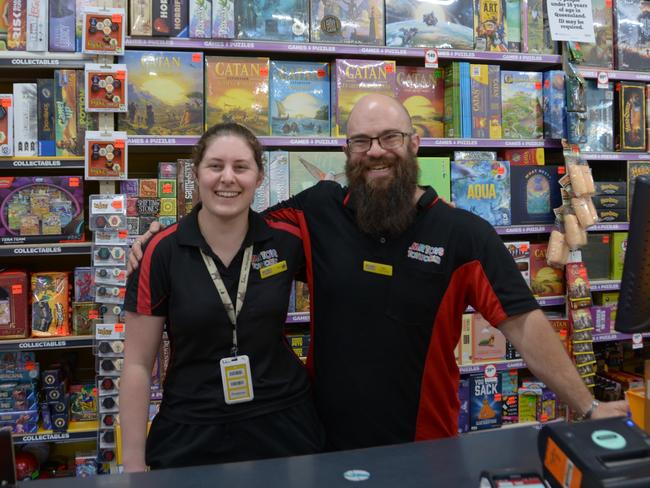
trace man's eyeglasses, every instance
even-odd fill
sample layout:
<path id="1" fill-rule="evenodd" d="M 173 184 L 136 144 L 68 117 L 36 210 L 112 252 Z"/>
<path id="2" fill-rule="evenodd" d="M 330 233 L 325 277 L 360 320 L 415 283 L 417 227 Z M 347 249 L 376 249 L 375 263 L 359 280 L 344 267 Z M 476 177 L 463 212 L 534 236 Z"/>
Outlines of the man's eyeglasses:
<path id="1" fill-rule="evenodd" d="M 360 153 L 367 152 L 371 147 L 374 140 L 377 140 L 381 148 L 386 149 L 395 149 L 401 147 L 404 143 L 404 138 L 413 135 L 410 133 L 396 131 L 394 132 L 389 132 L 376 137 L 365 137 L 361 136 L 348 139 L 346 141 L 349 151 L 353 153 Z"/>

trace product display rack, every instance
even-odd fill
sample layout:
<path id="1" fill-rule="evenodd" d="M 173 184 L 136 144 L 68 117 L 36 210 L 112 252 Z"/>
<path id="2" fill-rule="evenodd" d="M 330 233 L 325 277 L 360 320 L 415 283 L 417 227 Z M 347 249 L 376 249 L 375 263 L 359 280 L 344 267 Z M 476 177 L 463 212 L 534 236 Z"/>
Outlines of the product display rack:
<path id="1" fill-rule="evenodd" d="M 650 160 L 650 153 L 644 152 L 637 153 L 627 152 L 608 152 L 596 153 L 584 152 L 580 154 L 588 161 L 627 161 Z"/>
<path id="2" fill-rule="evenodd" d="M 606 74 L 609 80 L 641 81 L 650 81 L 650 72 L 625 71 L 588 68 L 578 68 L 578 72 L 585 78 L 595 79 L 599 78 L 599 75 L 603 73 Z"/>

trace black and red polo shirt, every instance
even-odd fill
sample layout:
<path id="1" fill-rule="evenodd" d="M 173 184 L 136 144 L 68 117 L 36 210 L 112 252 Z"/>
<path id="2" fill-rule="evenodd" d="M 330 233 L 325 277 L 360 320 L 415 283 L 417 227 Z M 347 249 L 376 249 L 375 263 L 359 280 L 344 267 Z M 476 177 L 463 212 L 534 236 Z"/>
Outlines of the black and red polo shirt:
<path id="1" fill-rule="evenodd" d="M 267 221 L 285 221 L 300 227 L 307 261 L 306 272 L 311 291 L 312 329 L 308 367 L 313 375 L 317 407 L 332 448 L 347 449 L 452 436 L 457 432 L 459 372 L 453 352 L 459 340 L 463 312 L 469 304 L 496 327 L 509 316 L 531 311 L 539 307 L 505 246 L 490 224 L 469 212 L 451 207 L 440 200 L 434 190 L 428 186 L 418 203 L 416 220 L 404 234 L 396 238 L 371 237 L 362 233 L 355 224 L 355 203 L 344 188 L 332 182 L 323 182 L 272 208 L 267 214 Z M 364 271 L 364 261 L 392 266 L 392 277 Z"/>
<path id="2" fill-rule="evenodd" d="M 283 333 L 292 281 L 296 273 L 304 269 L 304 258 L 301 240 L 296 227 L 285 223 L 267 224 L 262 217 L 251 211 L 249 215 L 249 229 L 241 249 L 227 268 L 212 251 L 200 231 L 198 223 L 199 204 L 188 217 L 156 234 L 147 244 L 139 269 L 129 279 L 125 304 L 126 310 L 142 314 L 166 317 L 171 349 L 171 358 L 164 385 L 164 394 L 160 414 L 172 421 L 185 424 L 202 424 L 236 420 L 283 409 L 304 399 L 309 390 L 309 380 L 304 366 L 290 348 Z M 212 256 L 232 300 L 236 304 L 236 294 L 244 250 L 252 242 L 254 247 L 248 287 L 238 321 L 239 354 L 249 355 L 253 379 L 254 401 L 228 406 L 224 401 L 219 362 L 221 358 L 231 356 L 232 326 L 200 254 L 200 248 Z M 283 261 L 287 261 L 287 271 L 262 279 L 259 269 Z"/>

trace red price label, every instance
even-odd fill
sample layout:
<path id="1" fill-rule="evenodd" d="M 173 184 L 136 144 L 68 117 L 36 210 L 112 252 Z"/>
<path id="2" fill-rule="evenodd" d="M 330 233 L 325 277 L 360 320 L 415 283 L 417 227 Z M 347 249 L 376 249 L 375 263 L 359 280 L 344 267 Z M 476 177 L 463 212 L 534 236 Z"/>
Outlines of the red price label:
<path id="1" fill-rule="evenodd" d="M 494 400 L 497 401 L 501 401 L 502 399 L 502 394 L 500 393 L 496 393 L 494 396 Z"/>
<path id="2" fill-rule="evenodd" d="M 92 320 L 99 319 L 99 314 L 98 310 L 94 309 L 88 312 L 88 318 Z"/>
<path id="3" fill-rule="evenodd" d="M 78 188 L 80 185 L 80 179 L 77 177 L 71 177 L 69 180 L 69 186 L 73 188 Z"/>
<path id="4" fill-rule="evenodd" d="M 558 174 L 563 175 L 566 173 L 566 168 L 563 166 L 559 166 L 558 169 Z"/>
<path id="5" fill-rule="evenodd" d="M 170 183 L 164 183 L 162 186 L 162 193 L 164 194 L 168 194 L 172 193 L 172 184 Z"/>
<path id="6" fill-rule="evenodd" d="M 124 332 L 124 324 L 122 323 L 118 323 L 114 324 L 114 331 L 118 333 L 120 333 Z"/>
<path id="7" fill-rule="evenodd" d="M 124 149 L 125 145 L 125 140 L 119 139 L 117 140 L 115 140 L 114 143 L 115 148 Z"/>
<path id="8" fill-rule="evenodd" d="M 128 231 L 124 230 L 118 232 L 118 237 L 121 239 L 125 239 L 128 235 Z"/>
<path id="9" fill-rule="evenodd" d="M 609 244 L 610 240 L 610 235 L 608 234 L 606 234 L 602 236 L 602 243 L 605 244 Z"/>
<path id="10" fill-rule="evenodd" d="M 192 53 L 192 59 L 191 57 L 192 62 L 201 62 L 202 60 L 202 53 L 201 53 L 196 52 Z"/>
<path id="11" fill-rule="evenodd" d="M 320 78 L 322 78 L 326 76 L 326 71 L 322 69 L 318 69 L 320 70 L 317 70 L 317 76 Z"/>
<path id="12" fill-rule="evenodd" d="M 540 90 L 542 87 L 542 83 L 540 82 L 536 82 L 535 84 L 535 88 L 536 90 Z"/>
<path id="13" fill-rule="evenodd" d="M 260 70 L 261 77 L 262 76 L 268 76 L 269 71 L 268 68 L 269 67 L 262 67 Z"/>
<path id="14" fill-rule="evenodd" d="M 111 16 L 111 21 L 114 23 L 122 23 L 122 14 L 118 13 L 113 13 Z"/>
<path id="15" fill-rule="evenodd" d="M 23 289 L 22 284 L 14 284 L 16 285 L 12 285 L 11 288 L 12 295 L 19 295 L 23 293 Z"/>
<path id="16" fill-rule="evenodd" d="M 124 298 L 126 293 L 126 288 L 121 288 L 119 292 L 119 296 L 120 298 Z"/>
<path id="17" fill-rule="evenodd" d="M 123 204 L 122 200 L 118 199 L 117 199 L 112 202 L 112 207 L 119 210 L 123 208 Z"/>
<path id="18" fill-rule="evenodd" d="M 126 74 L 127 73 L 123 70 L 118 70 L 115 74 L 115 78 L 119 80 L 125 80 Z"/>
<path id="19" fill-rule="evenodd" d="M 395 69 L 395 67 L 393 63 L 388 63 L 386 66 L 386 72 L 389 73 L 393 73 Z"/>
<path id="20" fill-rule="evenodd" d="M 8 98 L 4 98 L 0 99 L 0 105 L 4 108 L 8 108 L 12 106 L 12 99 L 7 97 Z"/>

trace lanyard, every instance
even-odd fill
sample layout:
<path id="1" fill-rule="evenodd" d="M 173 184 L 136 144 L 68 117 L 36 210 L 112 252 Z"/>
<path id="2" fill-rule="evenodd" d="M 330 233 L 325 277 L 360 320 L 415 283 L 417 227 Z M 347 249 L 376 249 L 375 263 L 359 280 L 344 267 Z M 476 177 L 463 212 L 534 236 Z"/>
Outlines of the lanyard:
<path id="1" fill-rule="evenodd" d="M 237 356 L 238 352 L 237 331 L 237 318 L 242 308 L 245 295 L 248 284 L 249 275 L 252 258 L 253 246 L 251 245 L 245 249 L 237 291 L 236 306 L 234 306 L 216 266 L 211 256 L 209 256 L 200 248 L 201 255 L 221 299 L 229 319 L 233 327 L 233 343 L 232 352 L 233 356 Z"/>

